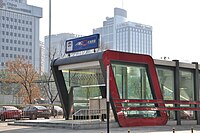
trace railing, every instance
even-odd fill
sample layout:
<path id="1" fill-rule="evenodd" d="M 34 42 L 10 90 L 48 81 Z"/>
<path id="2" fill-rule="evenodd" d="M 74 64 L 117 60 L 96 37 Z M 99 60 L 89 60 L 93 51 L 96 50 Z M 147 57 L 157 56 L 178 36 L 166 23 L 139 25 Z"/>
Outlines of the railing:
<path id="1" fill-rule="evenodd" d="M 199 111 L 200 109 L 199 105 L 200 107 L 200 101 L 191 101 L 175 100 L 158 100 L 160 99 L 152 100 L 146 100 L 130 99 L 114 99 L 114 103 L 118 106 L 115 107 L 119 110 L 146 110 L 157 111 L 157 110 L 161 111 L 165 111 L 169 110 L 176 111 L 186 110 Z M 130 106 L 130 104 L 136 104 L 134 103 L 141 104 L 159 104 L 170 104 L 174 106 L 167 106 L 169 107 L 163 106 L 156 106 L 158 107 L 152 106 L 154 107 L 150 106 Z M 121 104 L 129 104 L 129 106 L 124 106 Z M 186 106 L 188 105 L 190 105 L 191 106 Z M 185 106 L 183 106 L 184 104 Z"/>
<path id="2" fill-rule="evenodd" d="M 99 119 L 104 119 L 101 117 L 106 117 L 103 115 L 106 115 L 106 109 L 81 109 L 79 110 L 72 115 L 72 119 L 75 120 L 84 120 Z"/>

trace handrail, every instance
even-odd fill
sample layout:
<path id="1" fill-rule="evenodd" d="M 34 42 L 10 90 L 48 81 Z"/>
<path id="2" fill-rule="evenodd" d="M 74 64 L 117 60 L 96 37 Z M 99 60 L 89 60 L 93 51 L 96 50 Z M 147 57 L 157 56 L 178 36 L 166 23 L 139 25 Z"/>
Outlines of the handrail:
<path id="1" fill-rule="evenodd" d="M 152 100 L 140 99 L 113 99 L 114 102 L 116 106 L 115 106 L 117 110 L 127 111 L 134 110 L 139 110 L 156 111 L 165 111 L 169 110 L 176 111 L 187 110 L 200 111 L 200 107 L 198 107 L 196 106 L 200 105 L 200 101 L 192 101 L 174 100 L 164 100 L 156 99 Z M 147 106 L 143 105 L 143 104 L 163 104 L 163 106 L 150 106 L 152 105 Z M 164 106 L 164 104 L 171 104 L 178 105 L 178 107 L 176 106 Z M 142 105 L 135 105 L 135 106 L 130 104 L 142 104 Z M 191 105 L 189 106 L 179 106 L 181 105 Z M 129 104 L 127 105 L 120 105 L 122 104 Z M 196 107 L 194 107 L 195 105 Z"/>
<path id="2" fill-rule="evenodd" d="M 112 100 L 116 103 L 152 103 L 157 104 L 155 103 L 160 104 L 187 104 L 200 105 L 200 101 L 192 101 L 178 100 L 165 100 L 157 99 L 151 100 L 147 99 L 149 100 L 145 99 L 114 99 Z"/>

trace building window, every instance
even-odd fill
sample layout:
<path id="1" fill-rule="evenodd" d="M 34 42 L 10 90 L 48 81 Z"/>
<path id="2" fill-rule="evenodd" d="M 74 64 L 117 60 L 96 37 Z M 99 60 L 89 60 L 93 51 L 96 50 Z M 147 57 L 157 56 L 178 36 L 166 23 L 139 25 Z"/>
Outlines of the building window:
<path id="1" fill-rule="evenodd" d="M 5 40 L 6 39 L 2 38 L 2 42 L 5 42 Z"/>
<path id="2" fill-rule="evenodd" d="M 2 46 L 3 51 L 4 50 L 4 46 Z"/>
<path id="3" fill-rule="evenodd" d="M 18 51 L 21 51 L 20 47 L 19 49 L 18 47 Z"/>
<path id="4" fill-rule="evenodd" d="M 14 55 L 10 54 L 10 58 L 14 57 L 12 56 Z"/>
<path id="5" fill-rule="evenodd" d="M 2 16 L 2 20 L 5 20 L 5 16 Z"/>
<path id="6" fill-rule="evenodd" d="M 30 61 L 32 58 L 30 55 L 29 57 Z"/>
<path id="7" fill-rule="evenodd" d="M 7 45 L 6 48 L 7 51 L 9 49 Z"/>
<path id="8" fill-rule="evenodd" d="M 4 53 L 0 54 L 3 56 L 1 57 L 4 57 Z"/>
<path id="9" fill-rule="evenodd" d="M 6 54 L 6 57 L 8 57 L 8 54 Z"/>
<path id="10" fill-rule="evenodd" d="M 4 62 L 1 62 L 1 66 L 4 66 Z"/>
<path id="11" fill-rule="evenodd" d="M 18 50 L 16 49 L 18 48 L 14 47 L 14 51 Z"/>

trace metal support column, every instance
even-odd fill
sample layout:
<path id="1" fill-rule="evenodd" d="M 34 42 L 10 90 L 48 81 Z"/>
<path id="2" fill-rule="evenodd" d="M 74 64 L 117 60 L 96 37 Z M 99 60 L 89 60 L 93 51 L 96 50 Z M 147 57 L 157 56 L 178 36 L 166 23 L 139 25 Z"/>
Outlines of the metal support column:
<path id="1" fill-rule="evenodd" d="M 175 97 L 174 95 L 175 100 L 178 100 L 179 102 L 180 98 L 180 83 L 179 79 L 180 81 L 179 66 L 179 60 L 173 60 L 176 64 L 174 74 L 174 84 L 175 82 L 174 86 L 175 86 L 174 91 Z M 177 125 L 181 125 L 181 116 L 180 111 L 175 111 L 175 117 L 177 121 Z M 175 104 L 175 107 L 180 108 L 180 104 Z"/>

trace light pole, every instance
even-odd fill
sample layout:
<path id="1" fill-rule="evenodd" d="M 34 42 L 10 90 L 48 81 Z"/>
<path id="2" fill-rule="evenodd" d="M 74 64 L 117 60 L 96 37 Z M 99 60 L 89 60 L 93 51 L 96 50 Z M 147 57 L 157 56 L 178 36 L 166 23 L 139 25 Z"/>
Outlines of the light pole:
<path id="1" fill-rule="evenodd" d="M 48 52 L 49 56 L 49 71 L 50 73 L 50 69 L 51 55 L 51 0 L 49 0 L 49 52 L 48 50 L 49 54 Z"/>

